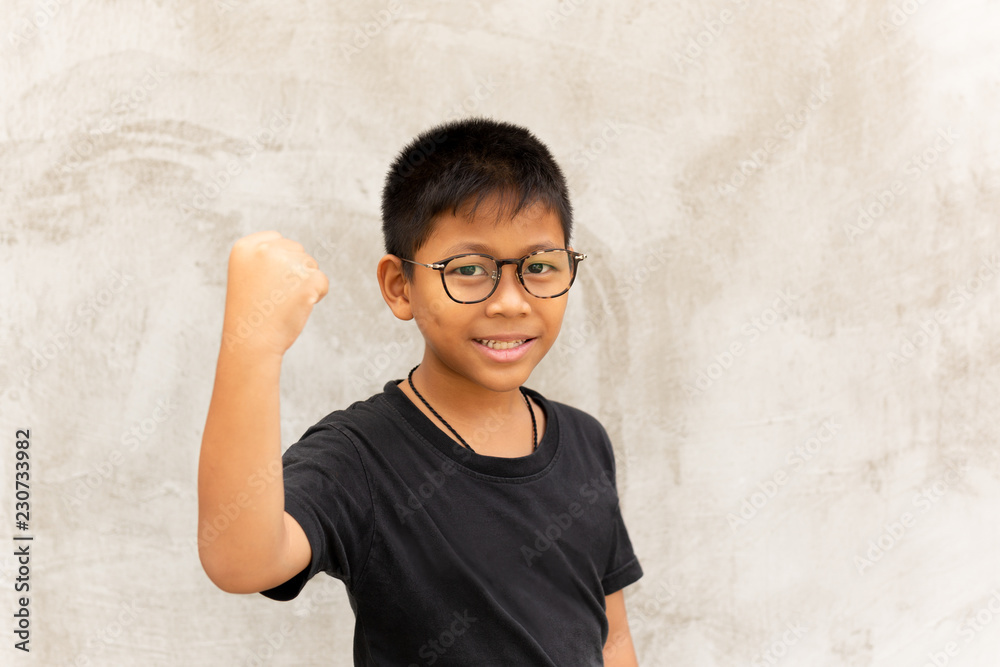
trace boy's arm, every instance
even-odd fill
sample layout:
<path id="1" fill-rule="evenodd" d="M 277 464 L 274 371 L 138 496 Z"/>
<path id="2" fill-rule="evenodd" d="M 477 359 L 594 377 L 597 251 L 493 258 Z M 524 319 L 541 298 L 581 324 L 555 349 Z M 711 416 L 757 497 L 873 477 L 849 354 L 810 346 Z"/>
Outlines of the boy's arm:
<path id="1" fill-rule="evenodd" d="M 616 592 L 606 596 L 606 613 L 609 625 L 609 634 L 603 650 L 604 656 L 604 664 L 608 667 L 638 667 L 637 658 L 629 629 L 623 590 Z"/>
<path id="2" fill-rule="evenodd" d="M 199 556 L 207 575 L 219 588 L 232 593 L 254 593 L 283 583 L 304 569 L 311 559 L 311 548 L 301 526 L 284 511 L 284 489 L 281 468 L 279 385 L 282 356 L 301 332 L 314 304 L 324 297 L 329 286 L 326 278 L 299 244 L 283 238 L 276 232 L 260 232 L 236 241 L 230 256 L 223 338 L 217 366 L 215 383 L 202 441 L 198 480 L 199 520 L 198 534 Z"/>

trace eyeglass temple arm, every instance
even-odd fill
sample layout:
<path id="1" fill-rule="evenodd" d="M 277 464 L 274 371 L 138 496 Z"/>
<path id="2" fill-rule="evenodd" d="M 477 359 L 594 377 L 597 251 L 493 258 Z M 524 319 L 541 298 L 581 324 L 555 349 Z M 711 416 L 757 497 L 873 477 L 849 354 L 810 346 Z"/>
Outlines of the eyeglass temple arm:
<path id="1" fill-rule="evenodd" d="M 403 261 L 433 269 L 440 269 L 444 268 L 444 264 L 438 263 L 429 264 L 417 262 L 416 261 L 400 257 L 399 259 Z"/>

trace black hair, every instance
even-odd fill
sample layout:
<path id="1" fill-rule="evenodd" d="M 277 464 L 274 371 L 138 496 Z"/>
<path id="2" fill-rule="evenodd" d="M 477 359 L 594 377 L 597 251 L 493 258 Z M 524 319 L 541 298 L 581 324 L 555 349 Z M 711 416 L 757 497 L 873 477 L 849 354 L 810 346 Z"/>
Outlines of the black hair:
<path id="1" fill-rule="evenodd" d="M 420 134 L 399 153 L 387 175 L 382 197 L 382 226 L 386 253 L 410 260 L 431 235 L 435 216 L 450 209 L 456 216 L 461 208 L 471 203 L 470 218 L 486 197 L 496 196 L 497 222 L 515 217 L 523 209 L 538 203 L 545 205 L 558 215 L 563 229 L 565 243 L 569 244 L 572 227 L 572 210 L 563 173 L 545 145 L 524 127 L 484 118 L 469 118 L 443 123 Z M 402 269 L 407 280 L 412 280 L 414 265 L 404 261 Z"/>

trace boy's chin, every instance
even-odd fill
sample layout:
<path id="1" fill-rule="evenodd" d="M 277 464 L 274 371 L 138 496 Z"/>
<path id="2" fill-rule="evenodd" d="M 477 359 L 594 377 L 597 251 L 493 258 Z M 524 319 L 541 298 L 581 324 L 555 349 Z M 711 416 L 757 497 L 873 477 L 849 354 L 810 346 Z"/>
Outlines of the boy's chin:
<path id="1" fill-rule="evenodd" d="M 480 369 L 472 379 L 481 385 L 494 391 L 502 393 L 516 390 L 527 382 L 536 364 L 524 362 L 504 368 L 490 368 Z"/>
<path id="2" fill-rule="evenodd" d="M 535 363 L 521 362 L 520 363 L 501 366 L 494 364 L 485 365 L 478 364 L 473 367 L 460 367 L 456 369 L 456 374 L 462 377 L 469 382 L 495 392 L 504 393 L 516 390 L 527 381 L 535 367 Z"/>

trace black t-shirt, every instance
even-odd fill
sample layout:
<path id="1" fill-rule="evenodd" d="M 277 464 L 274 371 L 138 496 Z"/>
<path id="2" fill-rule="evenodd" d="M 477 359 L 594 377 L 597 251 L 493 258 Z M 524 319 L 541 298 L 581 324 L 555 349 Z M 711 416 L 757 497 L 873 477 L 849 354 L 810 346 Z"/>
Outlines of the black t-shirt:
<path id="1" fill-rule="evenodd" d="M 461 446 L 432 423 L 391 380 L 381 393 L 332 413 L 310 428 L 283 455 L 286 511 L 302 525 L 312 547 L 311 564 L 297 576 L 261 594 L 278 601 L 297 597 L 306 582 L 321 571 L 344 581 L 356 617 L 354 653 L 355 665 L 599 666 L 608 632 L 604 597 L 638 580 L 643 575 L 619 510 L 612 445 L 603 426 L 589 414 L 526 390 L 546 412 L 546 428 L 535 453 L 512 459 L 479 455 Z M 502 428 L 500 421 L 486 417 L 483 429 Z"/>

